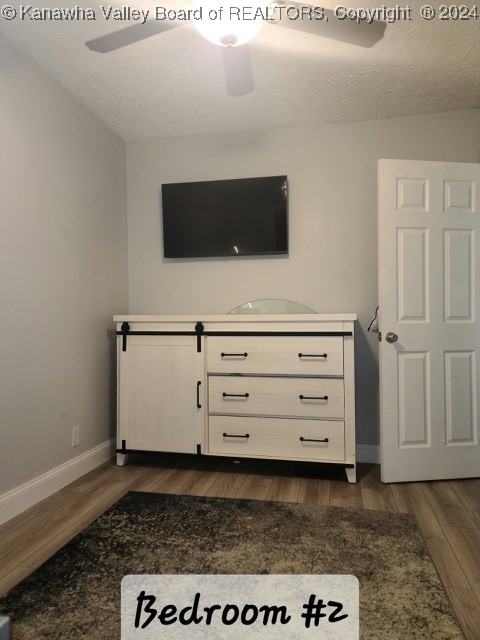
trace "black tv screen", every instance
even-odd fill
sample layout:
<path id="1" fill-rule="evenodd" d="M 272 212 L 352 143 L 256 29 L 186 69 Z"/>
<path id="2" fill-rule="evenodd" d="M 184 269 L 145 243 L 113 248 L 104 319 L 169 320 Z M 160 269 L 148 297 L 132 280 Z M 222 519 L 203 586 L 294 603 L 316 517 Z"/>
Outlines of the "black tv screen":
<path id="1" fill-rule="evenodd" d="M 168 184 L 162 184 L 163 238 L 165 258 L 211 257 L 253 255 L 284 254 L 288 252 L 287 176 L 268 177 Z"/>

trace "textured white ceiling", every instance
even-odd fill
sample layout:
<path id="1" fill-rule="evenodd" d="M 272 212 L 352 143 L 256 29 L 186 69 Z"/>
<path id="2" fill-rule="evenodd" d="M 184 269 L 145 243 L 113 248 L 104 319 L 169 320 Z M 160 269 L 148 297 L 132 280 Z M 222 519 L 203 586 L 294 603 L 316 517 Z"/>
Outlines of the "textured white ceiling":
<path id="1" fill-rule="evenodd" d="M 480 20 L 457 21 L 423 20 L 417 11 L 424 2 L 412 1 L 412 21 L 389 24 L 382 41 L 366 49 L 266 24 L 250 45 L 256 90 L 244 97 L 230 98 L 226 95 L 220 50 L 204 39 L 189 24 L 108 54 L 91 53 L 84 45 L 85 41 L 123 27 L 125 23 L 106 22 L 100 18 L 100 3 L 90 0 L 41 0 L 30 3 L 36 7 L 82 6 L 96 8 L 96 22 L 0 21 L 0 28 L 9 39 L 36 60 L 115 132 L 128 141 L 206 133 L 241 131 L 429 113 L 480 107 Z M 129 6 L 149 8 L 162 4 L 162 0 L 130 0 Z M 365 7 L 382 6 L 374 0 L 353 1 L 344 6 Z M 169 7 L 187 6 L 178 0 L 168 3 Z M 329 0 L 323 4 L 333 9 L 339 2 Z M 242 0 L 243 4 L 254 6 L 255 2 Z"/>

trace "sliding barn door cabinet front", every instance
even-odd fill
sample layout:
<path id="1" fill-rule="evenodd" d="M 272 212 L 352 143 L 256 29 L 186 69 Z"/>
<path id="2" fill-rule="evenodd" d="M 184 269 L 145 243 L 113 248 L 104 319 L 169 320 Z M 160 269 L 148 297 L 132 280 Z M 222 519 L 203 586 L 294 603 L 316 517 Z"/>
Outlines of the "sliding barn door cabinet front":
<path id="1" fill-rule="evenodd" d="M 350 482 L 355 482 L 354 314 L 340 315 L 311 315 L 237 316 L 116 316 L 118 367 L 117 463 L 124 464 L 128 453 L 153 451 L 318 462 L 344 465 Z"/>

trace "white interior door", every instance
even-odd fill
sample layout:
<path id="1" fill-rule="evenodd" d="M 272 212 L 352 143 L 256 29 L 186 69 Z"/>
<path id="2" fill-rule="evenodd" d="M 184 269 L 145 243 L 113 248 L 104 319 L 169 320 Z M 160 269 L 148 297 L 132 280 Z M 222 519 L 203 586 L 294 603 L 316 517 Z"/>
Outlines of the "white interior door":
<path id="1" fill-rule="evenodd" d="M 479 396 L 480 296 L 478 275 L 480 234 L 480 165 L 473 164 L 392 160 L 379 160 L 379 277 L 380 375 L 382 478 L 384 482 L 409 481 L 480 476 L 479 426 L 476 400 Z"/>

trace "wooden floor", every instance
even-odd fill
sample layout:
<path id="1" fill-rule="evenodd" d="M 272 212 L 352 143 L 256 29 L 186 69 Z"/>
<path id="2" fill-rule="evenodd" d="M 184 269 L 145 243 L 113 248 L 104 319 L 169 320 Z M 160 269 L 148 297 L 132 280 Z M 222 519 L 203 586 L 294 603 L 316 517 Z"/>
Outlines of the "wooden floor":
<path id="1" fill-rule="evenodd" d="M 375 465 L 359 465 L 359 479 L 356 485 L 347 484 L 342 471 L 334 475 L 331 467 L 319 476 L 318 468 L 290 465 L 274 462 L 215 460 L 190 456 L 137 457 L 129 459 L 129 464 L 121 469 L 112 462 L 103 465 L 0 527 L 0 595 L 6 592 L 41 564 L 129 490 L 139 490 L 169 493 L 273 500 L 407 513 L 414 515 L 467 640 L 480 640 L 480 479 L 387 485 L 383 485 L 379 478 L 379 467 Z"/>

